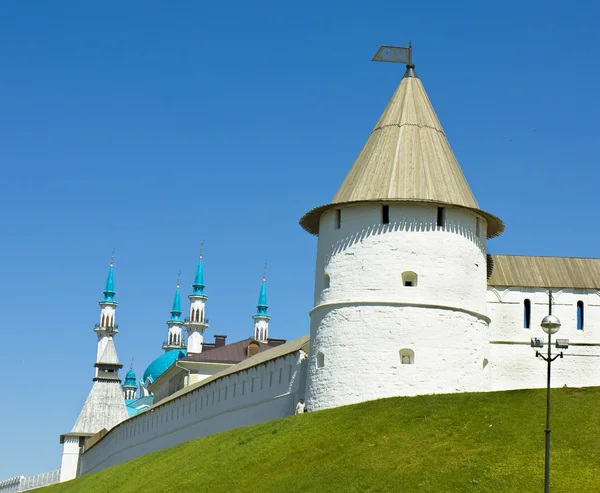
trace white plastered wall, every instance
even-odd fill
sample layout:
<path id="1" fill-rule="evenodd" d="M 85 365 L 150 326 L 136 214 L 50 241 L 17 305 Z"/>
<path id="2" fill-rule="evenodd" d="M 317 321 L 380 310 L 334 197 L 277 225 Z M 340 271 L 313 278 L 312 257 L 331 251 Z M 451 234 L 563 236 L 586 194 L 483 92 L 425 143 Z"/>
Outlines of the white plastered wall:
<path id="1" fill-rule="evenodd" d="M 309 367 L 308 404 L 314 410 L 391 396 L 487 390 L 491 387 L 483 364 L 488 355 L 488 319 L 486 315 L 486 286 L 485 219 L 465 209 L 445 207 L 443 229 L 437 226 L 437 205 L 390 204 L 389 208 L 390 224 L 382 224 L 382 204 L 371 204 L 342 208 L 340 228 L 336 228 L 336 210 L 328 210 L 321 218 L 317 254 L 315 289 L 315 307 L 311 312 L 311 355 Z M 399 352 L 402 348 L 414 351 L 414 365 L 402 365 Z M 417 286 L 403 286 L 402 274 L 408 271 L 417 273 Z"/>
<path id="2" fill-rule="evenodd" d="M 545 362 L 535 357 L 535 350 L 529 346 L 532 337 L 541 338 L 546 344 L 547 336 L 540 327 L 541 320 L 548 314 L 548 295 L 547 290 L 537 288 L 503 287 L 490 286 L 487 293 L 488 311 L 491 319 L 490 330 L 490 352 L 489 367 L 493 390 L 500 390 L 524 388 L 538 388 L 546 386 Z M 556 359 L 552 366 L 552 387 L 561 387 L 565 385 L 572 387 L 591 386 L 600 385 L 600 297 L 597 290 L 574 289 L 553 289 L 553 314 L 559 317 L 562 325 L 560 330 L 553 338 L 569 339 L 570 347 L 564 351 L 564 359 Z M 582 301 L 584 305 L 584 322 L 583 331 L 577 328 L 577 301 Z M 530 328 L 524 328 L 524 303 L 527 298 L 531 303 Z M 547 352 L 546 346 L 539 351 Z M 553 347 L 553 352 L 559 352 Z"/>
<path id="3" fill-rule="evenodd" d="M 292 414 L 305 386 L 305 354 L 300 350 L 280 358 L 216 380 L 187 394 L 130 418 L 116 426 L 102 439 L 81 456 L 81 474 L 95 472 L 127 460 L 190 440 L 235 428 L 263 422 Z"/>

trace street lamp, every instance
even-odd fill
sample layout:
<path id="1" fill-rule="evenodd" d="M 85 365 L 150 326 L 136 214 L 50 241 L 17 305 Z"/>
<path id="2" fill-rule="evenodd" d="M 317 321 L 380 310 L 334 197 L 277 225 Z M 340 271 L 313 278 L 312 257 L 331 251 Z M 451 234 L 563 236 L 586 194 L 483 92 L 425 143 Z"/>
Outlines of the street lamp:
<path id="1" fill-rule="evenodd" d="M 563 354 L 562 352 L 554 356 L 551 353 L 551 341 L 552 335 L 557 333 L 561 326 L 560 319 L 551 313 L 552 309 L 551 301 L 550 302 L 550 314 L 544 317 L 541 323 L 542 330 L 548 334 L 548 344 L 547 357 L 536 350 L 536 357 L 540 357 L 547 362 L 547 397 L 546 418 L 545 441 L 545 493 L 549 493 L 550 489 L 549 475 L 550 471 L 550 395 L 551 373 L 551 363 L 559 357 L 562 358 Z M 551 300 L 551 292 L 550 299 Z"/>

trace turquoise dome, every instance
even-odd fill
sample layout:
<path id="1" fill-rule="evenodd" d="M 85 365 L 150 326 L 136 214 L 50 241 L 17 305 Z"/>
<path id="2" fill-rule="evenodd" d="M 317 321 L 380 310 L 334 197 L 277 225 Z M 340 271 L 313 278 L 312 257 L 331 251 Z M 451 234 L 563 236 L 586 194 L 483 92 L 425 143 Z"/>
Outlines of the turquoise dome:
<path id="1" fill-rule="evenodd" d="M 152 382 L 157 380 L 167 369 L 173 365 L 175 361 L 186 356 L 187 352 L 186 349 L 173 349 L 163 354 L 157 358 L 149 365 L 144 373 L 143 378 L 144 383 L 149 377 Z"/>
<path id="2" fill-rule="evenodd" d="M 124 386 L 136 386 L 136 376 L 135 372 L 131 369 L 127 372 L 124 384 Z"/>

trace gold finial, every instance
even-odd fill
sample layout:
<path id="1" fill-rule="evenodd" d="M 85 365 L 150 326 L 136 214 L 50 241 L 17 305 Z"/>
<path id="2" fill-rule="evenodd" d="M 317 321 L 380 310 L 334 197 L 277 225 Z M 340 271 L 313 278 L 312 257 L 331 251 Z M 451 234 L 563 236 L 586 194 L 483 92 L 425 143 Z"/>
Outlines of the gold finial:
<path id="1" fill-rule="evenodd" d="M 112 251 L 110 263 L 110 264 L 111 269 L 114 265 L 114 258 L 115 250 L 113 247 Z"/>
<path id="2" fill-rule="evenodd" d="M 203 257 L 203 250 L 204 240 L 202 240 L 201 243 L 200 247 L 200 251 L 199 258 L 202 259 Z"/>
<path id="3" fill-rule="evenodd" d="M 180 287 L 180 282 L 181 270 L 178 271 L 177 282 L 177 289 L 181 288 Z"/>
<path id="4" fill-rule="evenodd" d="M 263 277 L 263 282 L 266 281 L 267 265 L 267 263 L 264 264 Z"/>

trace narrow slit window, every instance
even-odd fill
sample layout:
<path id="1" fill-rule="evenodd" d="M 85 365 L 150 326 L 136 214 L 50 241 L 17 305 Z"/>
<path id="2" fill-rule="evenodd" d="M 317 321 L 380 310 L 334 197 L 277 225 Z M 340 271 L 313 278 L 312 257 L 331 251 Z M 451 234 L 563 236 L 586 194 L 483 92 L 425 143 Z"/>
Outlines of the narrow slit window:
<path id="1" fill-rule="evenodd" d="M 529 329 L 530 329 L 531 317 L 531 302 L 529 299 L 525 299 L 524 302 L 524 328 Z"/>
<path id="2" fill-rule="evenodd" d="M 476 218 L 476 236 L 479 236 L 480 234 L 480 219 L 478 218 Z"/>
<path id="3" fill-rule="evenodd" d="M 336 229 L 340 229 L 341 225 L 341 209 L 337 209 L 336 211 L 335 226 Z"/>
<path id="4" fill-rule="evenodd" d="M 584 305 L 583 301 L 578 301 L 577 304 L 577 330 L 584 330 Z"/>
<path id="5" fill-rule="evenodd" d="M 443 227 L 444 225 L 445 214 L 443 213 L 445 212 L 443 207 L 438 207 L 437 210 L 437 218 L 436 223 L 437 227 Z"/>
<path id="6" fill-rule="evenodd" d="M 383 224 L 389 224 L 390 220 L 389 219 L 389 206 L 387 205 L 383 205 L 382 208 L 382 220 Z"/>
<path id="7" fill-rule="evenodd" d="M 327 274 L 325 274 L 324 279 L 324 288 L 326 289 L 330 288 L 330 276 Z"/>
<path id="8" fill-rule="evenodd" d="M 317 354 L 317 368 L 321 368 L 324 367 L 325 363 L 325 357 L 323 353 L 319 351 Z"/>

